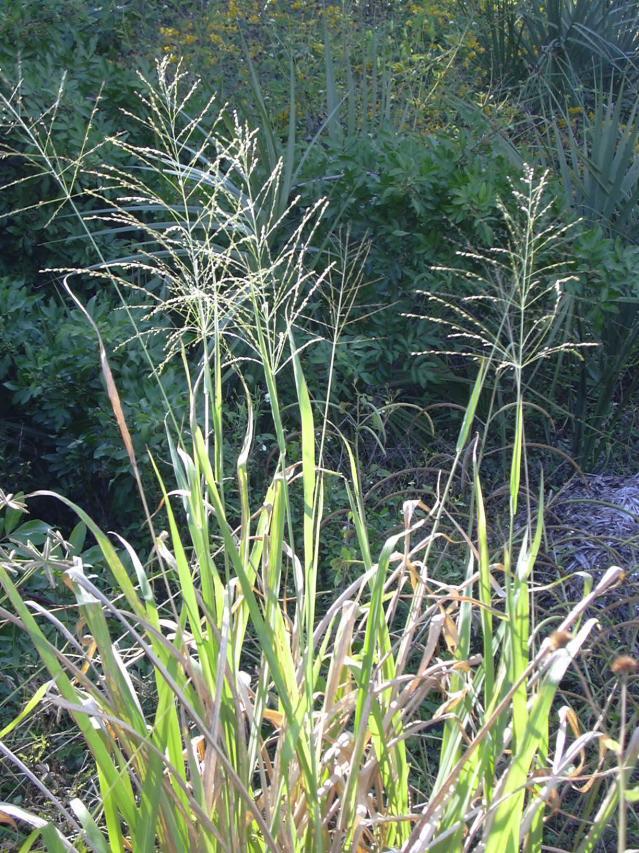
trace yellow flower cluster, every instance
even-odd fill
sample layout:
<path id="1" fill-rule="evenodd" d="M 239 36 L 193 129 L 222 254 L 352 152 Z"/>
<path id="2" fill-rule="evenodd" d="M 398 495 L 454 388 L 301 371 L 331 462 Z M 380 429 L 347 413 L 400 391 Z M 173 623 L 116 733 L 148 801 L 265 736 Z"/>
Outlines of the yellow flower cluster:
<path id="1" fill-rule="evenodd" d="M 196 19 L 185 16 L 170 26 L 161 26 L 162 50 L 174 59 L 178 56 L 202 70 L 214 66 L 224 69 L 225 76 L 234 76 L 240 67 L 243 50 L 241 32 L 253 57 L 257 57 L 272 44 L 275 30 L 275 41 L 281 44 L 284 40 L 276 32 L 286 32 L 286 42 L 298 45 L 307 45 L 316 54 L 323 53 L 323 44 L 317 41 L 318 19 L 322 18 L 331 31 L 338 31 L 350 19 L 342 4 L 335 2 L 324 5 L 324 0 L 236 0 L 212 0 L 205 15 Z"/>
<path id="2" fill-rule="evenodd" d="M 259 78 L 268 90 L 274 123 L 285 132 L 288 115 L 286 108 L 289 96 L 288 64 L 291 50 L 295 61 L 299 119 L 313 128 L 326 109 L 323 23 L 333 37 L 338 87 L 346 85 L 341 76 L 340 58 L 347 45 L 351 72 L 357 81 L 374 76 L 383 66 L 393 74 L 393 100 L 401 97 L 415 118 L 410 122 L 415 129 L 432 127 L 437 110 L 425 95 L 432 87 L 424 82 L 437 60 L 455 54 L 457 68 L 469 67 L 484 50 L 475 33 L 464 33 L 464 23 L 459 16 L 459 0 L 387 0 L 383 3 L 343 2 L 336 0 L 209 0 L 202 15 L 185 15 L 160 30 L 162 49 L 172 60 L 182 59 L 201 76 L 210 75 L 225 97 L 235 97 L 233 93 L 246 89 L 246 49 L 255 61 Z M 374 32 L 380 36 L 372 59 L 370 51 L 371 37 Z M 393 20 L 393 37 L 385 39 L 385 23 Z M 369 117 L 373 119 L 380 105 L 368 102 Z M 455 85 L 465 86 L 462 78 Z"/>
<path id="3" fill-rule="evenodd" d="M 441 23 L 449 21 L 455 17 L 457 4 L 452 0 L 431 0 L 431 2 L 426 2 L 419 4 L 420 10 L 420 14 L 428 18 L 433 19 Z"/>

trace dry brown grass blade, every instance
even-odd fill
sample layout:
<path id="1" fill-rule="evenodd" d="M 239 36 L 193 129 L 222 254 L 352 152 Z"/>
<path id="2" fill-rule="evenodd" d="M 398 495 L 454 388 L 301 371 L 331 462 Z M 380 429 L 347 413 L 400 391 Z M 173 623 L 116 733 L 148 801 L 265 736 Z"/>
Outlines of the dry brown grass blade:
<path id="1" fill-rule="evenodd" d="M 456 783 L 472 753 L 477 750 L 502 712 L 507 707 L 519 685 L 535 673 L 540 674 L 552 659 L 553 654 L 557 647 L 552 643 L 557 634 L 564 634 L 569 638 L 568 632 L 580 619 L 584 612 L 595 599 L 603 594 L 615 584 L 623 573 L 619 567 L 611 567 L 590 594 L 582 599 L 570 612 L 563 621 L 558 630 L 543 644 L 518 681 L 514 683 L 493 711 L 490 717 L 477 733 L 472 741 L 450 772 L 447 784 L 442 787 L 437 795 L 429 801 L 414 829 L 406 849 L 412 853 L 416 853 L 423 848 L 419 846 L 423 843 L 422 830 L 429 827 L 429 822 L 434 819 L 445 802 L 450 786 Z"/>
<path id="2" fill-rule="evenodd" d="M 73 292 L 68 282 L 68 274 L 63 281 L 65 289 L 94 331 L 99 345 L 101 370 L 103 374 L 109 399 L 132 469 L 144 511 L 145 518 L 154 542 L 155 534 L 138 464 L 133 443 L 123 410 L 119 393 L 109 364 L 105 346 L 99 328 L 82 303 Z"/>

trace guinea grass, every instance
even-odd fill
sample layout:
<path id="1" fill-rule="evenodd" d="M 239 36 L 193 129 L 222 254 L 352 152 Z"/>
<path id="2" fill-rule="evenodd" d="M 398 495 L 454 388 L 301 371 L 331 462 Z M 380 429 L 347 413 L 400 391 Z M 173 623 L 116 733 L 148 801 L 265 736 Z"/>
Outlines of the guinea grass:
<path id="1" fill-rule="evenodd" d="M 70 649 L 63 631 L 56 637 L 19 587 L 20 559 L 11 553 L 0 561 L 0 583 L 8 600 L 0 615 L 21 625 L 52 679 L 28 703 L 12 730 L 43 704 L 69 715 L 91 755 L 100 799 L 91 809 L 76 797 L 56 823 L 11 804 L 0 804 L 0 816 L 34 827 L 23 850 L 43 841 L 50 850 L 286 850 L 463 850 L 480 843 L 489 851 L 543 850 L 549 790 L 569 783 L 579 757 L 555 718 L 558 687 L 596 626 L 586 608 L 621 579 L 615 566 L 567 612 L 557 630 L 545 636 L 534 622 L 535 566 L 544 531 L 543 481 L 535 514 L 520 497 L 528 493 L 524 393 L 526 368 L 565 346 L 544 347 L 554 327 L 557 289 L 537 266 L 537 247 L 551 237 L 542 226 L 543 192 L 528 173 L 526 191 L 516 195 L 522 240 L 501 253 L 510 260 L 498 282 L 509 284 L 489 305 L 496 330 L 483 352 L 450 467 L 443 471 L 433 504 L 406 501 L 403 528 L 373 554 L 357 456 L 330 420 L 332 366 L 323 405 L 313 400 L 305 377 L 305 352 L 320 335 L 307 321 L 308 307 L 332 276 L 306 264 L 319 207 L 281 240 L 281 165 L 258 187 L 255 134 L 236 120 L 221 133 L 179 73 L 170 76 L 166 63 L 141 97 L 139 119 L 156 132 L 157 146 L 139 149 L 120 137 L 110 142 L 129 156 L 133 168 L 94 168 L 91 189 L 100 228 L 128 228 L 144 235 L 137 255 L 99 261 L 89 270 L 62 270 L 70 289 L 76 276 L 93 275 L 121 288 L 161 276 L 168 293 L 149 307 L 151 315 L 168 311 L 179 321 L 167 345 L 167 358 L 184 353 L 186 329 L 193 349 L 184 374 L 192 397 L 188 419 L 181 421 L 168 405 L 167 446 L 173 483 L 155 469 L 163 497 L 163 531 L 156 533 L 157 519 L 147 519 L 154 540 L 150 556 L 106 535 L 80 507 L 60 496 L 88 528 L 100 549 L 107 579 L 76 555 L 67 562 L 63 581 L 74 593 L 81 635 L 90 638 L 82 652 Z M 506 374 L 513 396 L 501 413 L 513 416 L 508 477 L 509 523 L 504 541 L 497 541 L 482 484 L 482 430 L 476 413 L 492 384 Z M 321 537 L 328 477 L 343 485 L 355 532 L 362 575 L 320 609 Z M 248 367 L 260 377 L 278 452 L 274 469 L 258 491 L 249 475 L 254 459 L 256 390 L 244 380 Z M 427 728 L 438 732 L 437 777 L 417 791 L 410 740 Z M 451 528 L 451 485 L 469 454 L 474 463 L 468 529 Z M 468 570 L 460 585 L 441 583 L 430 573 L 437 554 L 454 533 Z M 232 465 L 224 451 L 231 389 L 245 395 L 244 441 Z M 100 365 L 134 470 L 139 467 L 103 346 Z M 599 809 L 602 824 L 630 795 L 616 777 Z M 346 471 L 327 467 L 326 436 L 344 442 Z M 636 736 L 623 737 L 619 763 L 622 782 L 636 758 Z M 465 306 L 456 311 L 455 335 L 473 318 Z M 334 355 L 343 318 L 337 315 L 330 339 Z M 602 739 L 600 730 L 581 734 L 588 743 Z"/>

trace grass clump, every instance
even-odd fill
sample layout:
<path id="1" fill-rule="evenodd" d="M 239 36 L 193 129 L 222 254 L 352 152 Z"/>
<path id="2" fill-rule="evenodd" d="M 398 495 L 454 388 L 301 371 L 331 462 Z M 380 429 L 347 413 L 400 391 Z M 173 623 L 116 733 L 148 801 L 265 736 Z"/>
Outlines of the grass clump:
<path id="1" fill-rule="evenodd" d="M 34 827 L 23 850 L 41 842 L 50 850 L 462 850 L 480 843 L 489 851 L 543 850 L 550 802 L 581 768 L 582 751 L 604 741 L 603 721 L 570 741 L 555 702 L 561 682 L 596 628 L 587 607 L 621 579 L 621 569 L 611 568 L 596 585 L 584 574 L 582 598 L 555 622 L 536 621 L 534 568 L 544 535 L 543 484 L 534 513 L 520 497 L 533 489 L 527 477 L 523 372 L 550 351 L 559 291 L 543 282 L 540 301 L 551 295 L 549 313 L 532 298 L 540 271 L 535 253 L 542 192 L 528 175 L 527 194 L 517 196 L 527 235 L 519 265 L 501 267 L 503 321 L 483 351 L 450 466 L 441 473 L 433 502 L 405 501 L 402 528 L 373 553 L 357 456 L 332 420 L 334 359 L 353 298 L 343 280 L 307 257 L 320 204 L 291 232 L 278 208 L 280 171 L 259 182 L 253 135 L 238 121 L 210 123 L 207 110 L 194 110 L 193 92 L 163 64 L 158 81 L 141 99 L 138 117 L 155 134 L 156 144 L 137 147 L 118 137 L 112 142 L 128 155 L 129 167 L 95 169 L 89 195 L 102 228 L 128 228 L 141 235 L 138 253 L 118 260 L 101 257 L 90 269 L 62 271 L 69 289 L 79 276 L 95 276 L 119 288 L 135 286 L 150 317 L 173 317 L 176 332 L 166 336 L 166 360 L 182 355 L 190 402 L 186 416 L 167 405 L 167 450 L 173 482 L 155 468 L 162 497 L 161 513 L 152 515 L 142 499 L 151 543 L 148 553 L 102 531 L 81 507 L 62 497 L 96 541 L 91 561 L 72 548 L 56 559 L 60 581 L 74 594 L 67 623 L 21 592 L 24 561 L 9 539 L 0 559 L 1 617 L 27 633 L 49 676 L 2 735 L 7 739 L 38 706 L 47 706 L 71 718 L 89 754 L 94 785 L 67 801 L 39 784 L 53 810 L 44 817 L 10 803 L 0 804 L 2 821 Z M 506 535 L 496 536 L 482 486 L 482 433 L 473 437 L 493 377 L 514 376 L 514 397 L 501 410 L 512 421 Z M 325 502 L 329 480 L 342 488 L 355 532 L 359 577 L 319 605 L 323 523 L 331 509 Z M 618 804 L 623 837 L 636 740 L 624 719 L 617 764 L 601 807 L 605 817 Z M 261 393 L 277 450 L 272 471 L 259 491 L 250 480 L 256 429 L 255 400 Z M 312 399 L 304 372 L 305 355 L 320 337 L 329 348 L 325 399 Z M 101 339 L 102 374 L 131 464 L 142 487 L 137 457 Z M 231 465 L 225 412 L 237 393 L 244 397 L 244 437 Z M 466 522 L 456 520 L 451 498 L 455 478 L 471 472 Z M 466 570 L 460 584 L 440 581 L 438 561 L 451 554 Z M 341 442 L 347 465 L 331 471 L 327 447 Z M 430 773 L 417 767 L 418 745 L 431 738 Z M 583 839 L 582 849 L 589 849 L 606 822 L 602 818 Z M 320 292 L 329 293 L 330 323 L 318 307 Z M 24 766 L 10 746 L 2 746 L 5 759 Z M 285 400 L 280 391 L 287 375 L 293 393 Z M 53 167 L 52 176 L 67 193 L 63 174 Z"/>

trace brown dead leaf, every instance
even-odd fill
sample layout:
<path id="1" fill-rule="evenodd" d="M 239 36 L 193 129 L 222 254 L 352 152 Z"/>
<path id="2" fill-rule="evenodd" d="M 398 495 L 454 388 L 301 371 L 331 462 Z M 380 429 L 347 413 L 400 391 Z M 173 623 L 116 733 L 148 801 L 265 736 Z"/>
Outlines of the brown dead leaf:
<path id="1" fill-rule="evenodd" d="M 452 656 L 456 653 L 459 643 L 459 636 L 455 622 L 448 613 L 444 612 L 444 619 L 442 627 L 442 632 L 447 648 Z"/>
<path id="2" fill-rule="evenodd" d="M 5 824 L 10 825 L 13 829 L 17 831 L 18 827 L 16 822 L 11 815 L 3 811 L 0 811 L 0 824 Z"/>
<path id="3" fill-rule="evenodd" d="M 282 712 L 272 709 L 266 708 L 263 713 L 263 717 L 269 722 L 277 729 L 281 729 L 283 726 L 285 720 L 285 716 Z"/>

